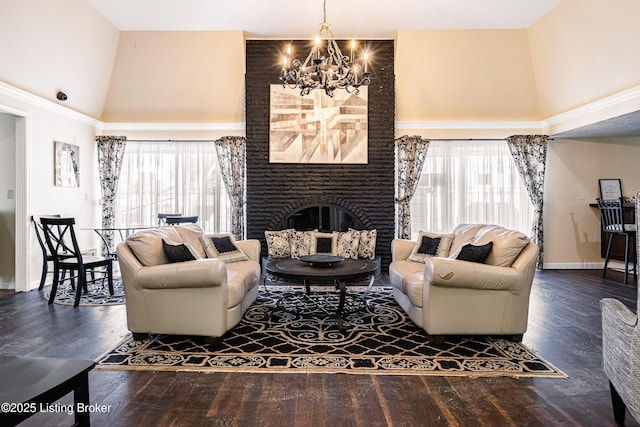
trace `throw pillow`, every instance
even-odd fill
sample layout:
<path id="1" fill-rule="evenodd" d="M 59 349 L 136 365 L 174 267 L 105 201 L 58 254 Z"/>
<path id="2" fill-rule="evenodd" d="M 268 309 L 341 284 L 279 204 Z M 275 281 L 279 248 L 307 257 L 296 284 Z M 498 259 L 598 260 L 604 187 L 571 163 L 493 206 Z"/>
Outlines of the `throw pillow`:
<path id="1" fill-rule="evenodd" d="M 165 239 L 172 242 L 182 242 L 181 237 L 173 227 L 164 227 L 156 229 L 142 230 L 132 234 L 126 240 L 127 244 L 143 266 L 154 266 L 168 263 L 169 261 L 163 249 L 162 240 Z"/>
<path id="2" fill-rule="evenodd" d="M 420 231 L 417 242 L 411 254 L 408 258 L 408 260 L 418 262 L 425 262 L 425 258 L 434 256 L 439 257 L 444 257 L 448 256 L 449 250 L 452 242 L 454 238 L 454 234 L 437 234 Z"/>
<path id="3" fill-rule="evenodd" d="M 493 242 L 488 242 L 486 245 L 477 246 L 470 244 L 463 246 L 458 254 L 456 259 L 460 260 L 473 262 L 480 263 L 484 263 L 490 253 L 493 246 Z"/>
<path id="4" fill-rule="evenodd" d="M 275 231 L 265 231 L 265 236 L 268 248 L 268 258 L 290 258 L 291 254 L 290 235 L 296 230 L 292 229 L 285 229 L 287 230 Z"/>
<path id="5" fill-rule="evenodd" d="M 296 258 L 300 256 L 311 255 L 311 232 L 307 231 L 295 231 L 290 234 L 291 257 Z"/>
<path id="6" fill-rule="evenodd" d="M 248 260 L 249 259 L 243 251 L 237 247 L 233 236 L 229 234 L 207 234 L 202 235 L 201 237 L 204 248 L 208 258 L 216 258 L 220 259 L 226 263 Z"/>
<path id="7" fill-rule="evenodd" d="M 173 226 L 175 229 L 182 238 L 182 241 L 190 244 L 192 248 L 196 250 L 200 258 L 206 258 L 207 256 L 203 244 L 201 240 L 201 236 L 203 232 L 201 228 L 196 224 L 185 224 Z"/>
<path id="8" fill-rule="evenodd" d="M 371 230 L 364 230 L 360 231 L 360 238 L 358 252 L 358 257 L 364 259 L 375 259 L 375 252 L 377 233 L 376 228 Z M 353 229 L 349 229 L 350 231 Z"/>
<path id="9" fill-rule="evenodd" d="M 188 243 L 180 243 L 168 242 L 162 238 L 162 246 L 165 254 L 170 263 L 182 262 L 191 261 L 198 259 L 196 253 L 190 248 Z"/>
<path id="10" fill-rule="evenodd" d="M 339 232 L 337 240 L 337 255 L 345 259 L 358 259 L 358 250 L 360 238 L 360 232 L 355 230 L 350 230 L 345 232 Z"/>
<path id="11" fill-rule="evenodd" d="M 330 233 L 312 232 L 311 235 L 311 254 L 337 255 L 337 239 L 338 235 L 337 232 Z"/>

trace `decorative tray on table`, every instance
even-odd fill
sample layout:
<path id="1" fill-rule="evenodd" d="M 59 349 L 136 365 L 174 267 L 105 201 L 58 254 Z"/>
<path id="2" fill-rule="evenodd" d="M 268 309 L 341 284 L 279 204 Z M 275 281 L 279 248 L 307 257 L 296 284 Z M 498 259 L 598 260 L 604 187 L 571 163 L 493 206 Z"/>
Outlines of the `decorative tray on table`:
<path id="1" fill-rule="evenodd" d="M 303 262 L 308 263 L 312 267 L 330 267 L 335 264 L 343 260 L 343 258 L 338 256 L 326 255 L 319 255 L 309 255 L 299 256 L 298 259 Z"/>

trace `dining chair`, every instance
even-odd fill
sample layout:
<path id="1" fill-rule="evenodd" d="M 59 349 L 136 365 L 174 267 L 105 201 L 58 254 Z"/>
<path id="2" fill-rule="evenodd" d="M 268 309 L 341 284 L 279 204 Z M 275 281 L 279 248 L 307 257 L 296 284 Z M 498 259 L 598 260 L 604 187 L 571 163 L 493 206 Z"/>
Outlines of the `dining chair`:
<path id="1" fill-rule="evenodd" d="M 39 286 L 39 290 L 43 289 L 46 283 L 47 276 L 49 272 L 49 263 L 54 261 L 54 257 L 49 251 L 43 239 L 43 235 L 44 231 L 40 222 L 40 216 L 32 216 L 31 219 L 34 225 L 35 235 L 42 252 L 43 261 L 41 277 Z M 68 258 L 72 256 L 68 253 L 61 252 L 63 253 L 57 254 L 61 257 Z M 58 218 L 62 217 L 58 214 L 52 214 L 47 216 L 49 217 Z M 66 271 L 61 272 L 63 280 Z M 75 288 L 75 281 L 72 282 L 72 287 Z"/>
<path id="2" fill-rule="evenodd" d="M 158 221 L 158 225 L 160 226 L 167 225 L 166 219 L 169 217 L 180 217 L 183 215 L 180 213 L 158 213 L 157 215 Z"/>
<path id="3" fill-rule="evenodd" d="M 40 221 L 48 249 L 53 256 L 54 272 L 53 283 L 48 303 L 53 304 L 59 284 L 65 280 L 75 279 L 74 272 L 77 272 L 77 282 L 74 307 L 79 305 L 82 290 L 87 291 L 87 283 L 98 281 L 93 274 L 91 280 L 87 281 L 87 273 L 97 273 L 99 268 L 104 268 L 100 271 L 106 275 L 110 294 L 114 295 L 113 282 L 113 259 L 110 257 L 84 256 L 79 247 L 74 228 L 75 218 L 67 218 L 41 217 Z M 60 271 L 69 271 L 70 275 L 66 278 L 61 278 Z M 62 257 L 57 255 L 61 253 L 69 254 L 71 257 Z"/>
<path id="4" fill-rule="evenodd" d="M 624 282 L 626 285 L 628 281 L 629 261 L 629 251 L 631 248 L 634 274 L 634 280 L 637 280 L 637 260 L 636 256 L 637 252 L 635 242 L 637 225 L 634 223 L 625 223 L 623 213 L 623 202 L 622 198 L 614 199 L 599 199 L 597 201 L 601 216 L 602 231 L 609 234 L 604 266 L 603 273 L 603 278 L 605 278 L 611 253 L 611 250 L 614 236 L 617 235 L 624 237 L 625 241 L 625 245 L 624 262 L 625 266 L 624 277 Z"/>
<path id="5" fill-rule="evenodd" d="M 171 217 L 167 217 L 166 220 L 166 224 L 169 225 L 175 225 L 189 223 L 197 223 L 199 217 L 197 216 L 175 216 Z"/>

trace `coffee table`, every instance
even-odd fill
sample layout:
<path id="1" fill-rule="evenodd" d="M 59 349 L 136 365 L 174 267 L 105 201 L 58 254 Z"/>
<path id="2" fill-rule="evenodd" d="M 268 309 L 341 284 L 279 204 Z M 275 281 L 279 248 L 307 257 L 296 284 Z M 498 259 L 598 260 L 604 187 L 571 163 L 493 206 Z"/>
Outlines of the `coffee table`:
<path id="1" fill-rule="evenodd" d="M 96 365 L 93 360 L 48 358 L 38 357 L 0 356 L 0 402 L 2 406 L 0 413 L 0 425 L 15 425 L 34 414 L 42 411 L 47 412 L 72 411 L 75 416 L 75 426 L 89 426 L 91 407 L 89 400 L 88 372 Z M 74 394 L 74 404 L 68 406 L 54 404 L 57 400 L 71 392 Z"/>
<path id="2" fill-rule="evenodd" d="M 279 278 L 302 281 L 305 286 L 305 295 L 311 295 L 311 282 L 319 284 L 334 284 L 339 290 L 339 302 L 335 313 L 327 313 L 336 317 L 339 329 L 344 331 L 344 312 L 346 300 L 346 289 L 347 283 L 359 279 L 370 277 L 369 285 L 360 298 L 364 301 L 374 282 L 377 264 L 374 260 L 358 259 L 351 259 L 337 260 L 331 257 L 321 256 L 314 257 L 310 256 L 303 260 L 295 258 L 279 259 L 270 260 L 265 266 L 267 273 Z"/>

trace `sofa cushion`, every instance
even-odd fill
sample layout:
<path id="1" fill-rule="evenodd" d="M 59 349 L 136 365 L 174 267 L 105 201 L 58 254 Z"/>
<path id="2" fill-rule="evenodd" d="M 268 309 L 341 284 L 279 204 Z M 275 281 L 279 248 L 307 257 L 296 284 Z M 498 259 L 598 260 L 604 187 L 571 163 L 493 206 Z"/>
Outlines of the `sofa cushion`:
<path id="1" fill-rule="evenodd" d="M 491 265 L 506 267 L 510 267 L 521 252 L 529 243 L 530 239 L 524 234 L 518 231 L 510 230 L 500 226 L 494 225 L 487 225 L 480 229 L 473 242 L 474 245 L 483 245 L 490 241 L 493 241 L 493 247 L 485 263 Z"/>
<path id="2" fill-rule="evenodd" d="M 285 229 L 287 230 L 275 231 L 265 231 L 265 236 L 268 248 L 268 257 L 273 259 L 278 258 L 291 258 L 291 253 L 290 234 L 296 231 L 293 229 Z"/>
<path id="3" fill-rule="evenodd" d="M 456 258 L 461 248 L 465 245 L 473 242 L 478 232 L 486 225 L 482 224 L 460 224 L 453 230 L 454 238 L 450 248 L 448 256 L 451 258 Z"/>
<path id="4" fill-rule="evenodd" d="M 371 230 L 360 230 L 360 239 L 358 251 L 358 257 L 364 259 L 375 259 L 375 252 L 377 233 L 376 228 Z M 354 229 L 349 229 L 350 231 Z"/>
<path id="5" fill-rule="evenodd" d="M 228 308 L 234 307 L 241 303 L 249 291 L 253 288 L 258 285 L 260 277 L 260 269 L 256 261 L 250 260 L 238 262 L 227 264 L 226 263 L 228 295 Z"/>
<path id="6" fill-rule="evenodd" d="M 296 258 L 300 256 L 311 255 L 311 231 L 293 231 L 290 235 L 291 258 Z"/>
<path id="7" fill-rule="evenodd" d="M 191 261 L 195 260 L 199 258 L 197 254 L 190 244 L 186 243 L 182 243 L 168 242 L 162 238 L 162 246 L 165 254 L 170 263 Z"/>
<path id="8" fill-rule="evenodd" d="M 483 245 L 478 245 L 468 244 L 462 247 L 458 254 L 457 253 L 456 259 L 460 260 L 473 262 L 478 263 L 485 263 L 485 261 L 491 253 L 493 245 L 493 242 L 489 242 Z"/>
<path id="9" fill-rule="evenodd" d="M 445 257 L 448 255 L 450 247 L 454 237 L 454 234 L 438 234 L 420 231 L 417 242 L 411 254 L 408 258 L 408 260 L 418 262 L 424 262 L 425 258 L 434 256 Z"/>
<path id="10" fill-rule="evenodd" d="M 165 239 L 170 242 L 182 242 L 182 238 L 174 227 L 169 226 L 155 229 L 139 231 L 130 235 L 126 240 L 127 244 L 141 264 L 145 266 L 151 266 L 170 263 L 165 254 L 161 240 Z"/>
<path id="11" fill-rule="evenodd" d="M 358 259 L 358 251 L 360 239 L 360 232 L 355 230 L 350 230 L 345 232 L 339 232 L 337 240 L 337 255 L 343 258 L 348 259 Z"/>
<path id="12" fill-rule="evenodd" d="M 247 260 L 249 259 L 245 253 L 240 249 L 236 245 L 234 237 L 230 234 L 214 234 L 206 233 L 201 235 L 201 243 L 204 247 L 206 254 L 208 258 L 217 258 L 222 260 L 226 263 L 230 263 Z"/>
<path id="13" fill-rule="evenodd" d="M 195 224 L 185 224 L 181 225 L 175 225 L 174 227 L 175 229 L 181 237 L 183 242 L 189 243 L 193 249 L 198 253 L 199 258 L 206 258 L 207 256 L 203 245 L 201 240 L 201 236 L 203 232 L 199 225 Z"/>
<path id="14" fill-rule="evenodd" d="M 337 242 L 338 234 L 337 232 L 329 233 L 315 232 L 311 232 L 311 254 L 320 254 L 337 255 Z"/>

